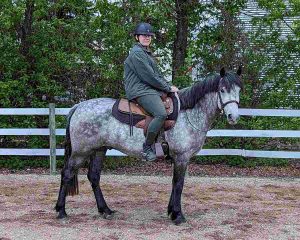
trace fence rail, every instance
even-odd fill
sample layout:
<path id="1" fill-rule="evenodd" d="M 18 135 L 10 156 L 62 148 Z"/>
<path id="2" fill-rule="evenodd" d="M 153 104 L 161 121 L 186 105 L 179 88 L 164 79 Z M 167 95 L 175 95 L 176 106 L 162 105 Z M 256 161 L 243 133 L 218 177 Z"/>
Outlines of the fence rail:
<path id="1" fill-rule="evenodd" d="M 56 149 L 55 136 L 65 136 L 65 129 L 55 129 L 55 115 L 67 115 L 71 108 L 55 108 L 55 106 L 50 104 L 48 108 L 0 108 L 0 115 L 45 115 L 49 116 L 49 128 L 20 128 L 0 129 L 0 135 L 14 136 L 27 135 L 49 136 L 50 145 L 50 149 L 22 149 L 0 148 L 0 155 L 39 156 L 50 156 L 50 172 L 54 174 L 56 166 L 56 156 L 62 156 L 64 153 L 64 149 Z M 207 132 L 207 137 L 256 137 L 279 138 L 300 138 L 300 131 L 296 130 L 254 130 L 214 129 Z M 300 152 L 286 151 L 268 151 L 256 150 L 234 149 L 203 149 L 196 155 L 231 155 L 249 157 L 280 158 L 300 158 Z M 242 116 L 253 116 L 276 117 L 300 117 L 300 110 L 267 109 L 245 109 L 241 108 L 238 113 Z M 113 156 L 124 156 L 126 155 L 116 150 L 109 150 L 106 155 Z"/>
<path id="2" fill-rule="evenodd" d="M 270 116 L 279 117 L 300 117 L 300 110 L 275 109 L 252 109 L 240 108 L 238 113 L 242 116 L 267 116 L 272 117 Z M 49 108 L 0 108 L 0 115 L 49 115 Z M 69 112 L 71 108 L 55 108 L 55 115 L 67 115 Z"/>
<path id="3" fill-rule="evenodd" d="M 231 130 L 223 129 L 217 129 L 215 130 L 211 130 L 207 132 L 207 137 L 264 137 L 271 138 L 269 137 L 284 138 L 300 138 L 300 130 L 239 130 L 229 129 Z M 17 128 L 15 129 L 0 129 L 0 135 L 19 136 L 28 136 L 32 135 L 37 136 L 49 136 L 51 131 L 47 128 L 34 128 L 30 129 L 22 128 Z M 60 136 L 65 136 L 66 129 L 56 129 L 55 135 Z"/>

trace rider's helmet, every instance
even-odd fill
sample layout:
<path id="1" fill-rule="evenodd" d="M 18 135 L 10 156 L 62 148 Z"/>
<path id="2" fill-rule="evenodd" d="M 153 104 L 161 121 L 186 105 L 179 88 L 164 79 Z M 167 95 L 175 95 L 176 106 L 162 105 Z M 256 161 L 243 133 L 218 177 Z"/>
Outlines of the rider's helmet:
<path id="1" fill-rule="evenodd" d="M 136 27 L 134 32 L 134 36 L 139 35 L 148 35 L 152 36 L 156 35 L 154 34 L 152 26 L 148 23 L 141 22 L 143 23 L 139 23 Z"/>

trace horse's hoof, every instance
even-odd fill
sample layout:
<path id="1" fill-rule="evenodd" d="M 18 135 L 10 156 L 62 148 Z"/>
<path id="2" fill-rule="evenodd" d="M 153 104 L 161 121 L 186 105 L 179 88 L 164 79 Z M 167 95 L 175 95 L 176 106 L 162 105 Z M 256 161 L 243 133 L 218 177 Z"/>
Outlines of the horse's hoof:
<path id="1" fill-rule="evenodd" d="M 108 213 L 104 212 L 103 214 L 102 212 L 102 216 L 104 219 L 111 220 L 114 218 L 115 211 L 111 211 Z"/>
<path id="2" fill-rule="evenodd" d="M 173 221 L 175 225 L 179 225 L 186 222 L 186 221 L 185 217 L 181 216 L 179 216 L 174 220 Z"/>
<path id="3" fill-rule="evenodd" d="M 70 221 L 69 217 L 64 217 L 66 218 L 58 219 L 59 224 L 62 225 L 66 225 L 70 223 Z"/>
<path id="4" fill-rule="evenodd" d="M 104 213 L 103 216 L 104 219 L 108 220 L 112 220 L 114 216 L 114 214 L 110 214 Z"/>
<path id="5" fill-rule="evenodd" d="M 181 214 L 175 215 L 173 212 L 171 215 L 171 219 L 175 225 L 180 225 L 181 223 L 185 223 L 186 221 L 185 217 Z"/>
<path id="6" fill-rule="evenodd" d="M 66 212 L 60 212 L 57 217 L 57 219 L 64 219 L 68 218 L 68 214 L 67 216 Z"/>

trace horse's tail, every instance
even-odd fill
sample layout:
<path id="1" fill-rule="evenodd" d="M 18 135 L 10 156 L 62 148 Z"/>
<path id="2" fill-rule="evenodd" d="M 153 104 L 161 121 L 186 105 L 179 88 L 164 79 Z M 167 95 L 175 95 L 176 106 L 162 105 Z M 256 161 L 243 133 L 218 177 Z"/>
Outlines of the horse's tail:
<path id="1" fill-rule="evenodd" d="M 71 139 L 70 136 L 70 124 L 71 118 L 77 108 L 77 105 L 75 105 L 70 111 L 67 118 L 66 132 L 65 143 L 64 165 L 66 167 L 68 164 L 68 162 L 72 153 Z M 76 170 L 71 180 L 67 187 L 67 196 L 71 195 L 72 196 L 76 195 L 79 193 L 78 180 L 78 175 Z"/>

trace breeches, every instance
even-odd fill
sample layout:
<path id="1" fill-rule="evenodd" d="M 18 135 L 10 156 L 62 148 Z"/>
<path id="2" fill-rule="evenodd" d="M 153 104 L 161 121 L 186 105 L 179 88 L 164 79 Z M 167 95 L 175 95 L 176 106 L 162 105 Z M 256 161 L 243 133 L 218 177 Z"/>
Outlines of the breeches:
<path id="1" fill-rule="evenodd" d="M 146 135 L 146 144 L 149 145 L 153 144 L 155 141 L 155 139 L 163 125 L 166 118 L 167 118 L 167 114 L 165 108 L 165 107 L 159 95 L 146 95 L 144 96 L 139 97 L 135 100 L 137 100 L 138 104 L 142 106 L 153 118 L 148 127 Z"/>

